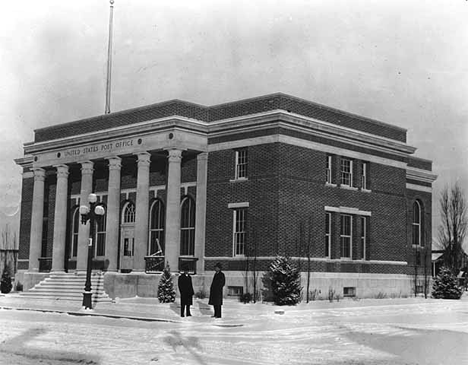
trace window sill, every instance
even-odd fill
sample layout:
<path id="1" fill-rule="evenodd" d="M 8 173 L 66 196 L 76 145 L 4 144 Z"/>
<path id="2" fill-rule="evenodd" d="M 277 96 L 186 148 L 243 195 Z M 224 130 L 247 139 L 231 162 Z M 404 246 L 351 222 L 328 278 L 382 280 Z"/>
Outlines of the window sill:
<path id="1" fill-rule="evenodd" d="M 365 189 L 361 189 L 362 192 L 369 193 L 373 191 L 371 190 Z"/>
<path id="2" fill-rule="evenodd" d="M 330 187 L 337 187 L 337 185 L 332 183 L 327 182 L 326 181 L 325 186 Z"/>
<path id="3" fill-rule="evenodd" d="M 238 179 L 234 179 L 228 180 L 232 183 L 241 182 L 248 181 L 248 178 L 236 178 Z"/>
<path id="4" fill-rule="evenodd" d="M 347 190 L 357 191 L 358 189 L 358 188 L 346 185 L 340 185 L 340 188 Z"/>

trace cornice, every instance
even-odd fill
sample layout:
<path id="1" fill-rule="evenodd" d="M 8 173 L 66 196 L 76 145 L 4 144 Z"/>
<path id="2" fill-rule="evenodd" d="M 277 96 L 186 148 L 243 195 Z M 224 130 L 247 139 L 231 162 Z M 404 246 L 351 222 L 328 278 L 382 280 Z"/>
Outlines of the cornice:
<path id="1" fill-rule="evenodd" d="M 355 145 L 401 156 L 407 156 L 414 153 L 417 149 L 405 143 L 340 126 L 308 117 L 278 109 L 271 111 L 221 120 L 213 122 L 208 122 L 177 116 L 167 117 L 95 132 L 85 133 L 71 137 L 67 137 L 38 143 L 29 143 L 24 145 L 25 153 L 31 154 L 58 149 L 68 148 L 91 142 L 99 142 L 115 138 L 121 138 L 130 136 L 168 132 L 174 128 L 209 137 L 218 137 L 275 127 L 280 127 Z"/>
<path id="2" fill-rule="evenodd" d="M 428 183 L 432 183 L 436 180 L 438 176 L 430 171 L 425 170 L 411 167 L 407 167 L 406 170 L 406 178 L 409 179 Z"/>
<path id="3" fill-rule="evenodd" d="M 278 109 L 271 111 L 245 116 L 226 119 L 209 123 L 209 137 L 222 136 L 231 133 L 235 130 L 260 123 L 264 124 L 275 121 L 280 121 L 294 125 L 298 127 L 303 127 L 306 131 L 314 130 L 328 136 L 330 134 L 377 145 L 384 145 L 388 148 L 402 152 L 406 155 L 415 153 L 416 148 L 395 140 L 387 138 L 345 127 L 336 125 L 332 123 L 327 122 Z"/>
<path id="4" fill-rule="evenodd" d="M 25 153 L 35 153 L 57 149 L 68 148 L 87 143 L 92 143 L 104 141 L 111 139 L 120 138 L 137 135 L 143 135 L 156 132 L 169 132 L 175 128 L 187 130 L 192 133 L 206 135 L 207 131 L 207 123 L 183 117 L 173 116 L 155 120 L 147 121 L 127 126 L 118 127 L 101 131 L 86 133 L 74 136 L 57 139 L 50 141 L 28 144 L 24 145 Z"/>
<path id="5" fill-rule="evenodd" d="M 33 165 L 33 156 L 27 155 L 27 156 L 20 158 L 14 159 L 15 163 L 20 166 L 24 168 L 32 167 Z"/>

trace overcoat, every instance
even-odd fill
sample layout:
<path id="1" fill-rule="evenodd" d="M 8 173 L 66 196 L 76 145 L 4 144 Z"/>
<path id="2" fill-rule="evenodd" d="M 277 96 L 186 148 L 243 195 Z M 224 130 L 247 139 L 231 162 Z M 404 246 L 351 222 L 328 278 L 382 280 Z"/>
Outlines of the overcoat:
<path id="1" fill-rule="evenodd" d="M 220 271 L 214 275 L 212 283 L 210 289 L 209 305 L 222 305 L 223 303 L 223 288 L 225 284 L 225 274 Z"/>
<path id="2" fill-rule="evenodd" d="M 179 290 L 181 297 L 180 302 L 181 300 L 181 305 L 192 305 L 193 301 L 192 296 L 194 295 L 194 291 L 192 283 L 192 279 L 189 275 L 183 274 L 179 276 L 178 283 Z"/>

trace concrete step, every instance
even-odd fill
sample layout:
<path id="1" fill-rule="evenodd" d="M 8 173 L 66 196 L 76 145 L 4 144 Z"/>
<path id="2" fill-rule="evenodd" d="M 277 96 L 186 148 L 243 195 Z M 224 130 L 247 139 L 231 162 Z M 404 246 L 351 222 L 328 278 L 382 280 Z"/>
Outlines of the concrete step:
<path id="1" fill-rule="evenodd" d="M 28 291 L 22 293 L 21 295 L 26 297 L 43 298 L 49 299 L 54 298 L 62 300 L 66 300 L 81 301 L 82 299 L 86 278 L 86 274 L 53 273 L 51 276 L 46 278 Z M 112 300 L 104 290 L 104 279 L 103 274 L 95 274 L 91 276 L 91 281 L 92 297 L 94 302 L 112 302 Z"/>
<path id="2" fill-rule="evenodd" d="M 73 290 L 63 290 L 51 288 L 44 288 L 40 289 L 33 289 L 24 293 L 49 293 L 58 295 L 63 294 L 72 294 L 79 293 L 79 294 L 84 292 L 84 288 Z M 97 290 L 93 288 L 92 289 L 92 293 L 98 295 L 103 296 L 107 295 L 104 290 Z"/>

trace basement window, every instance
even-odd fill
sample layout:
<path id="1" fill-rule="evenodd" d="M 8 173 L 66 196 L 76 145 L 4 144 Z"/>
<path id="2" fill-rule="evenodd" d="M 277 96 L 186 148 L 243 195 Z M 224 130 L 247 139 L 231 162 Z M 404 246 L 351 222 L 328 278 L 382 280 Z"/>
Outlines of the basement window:
<path id="1" fill-rule="evenodd" d="M 231 297 L 239 297 L 243 295 L 243 287 L 241 286 L 228 286 L 228 291 L 227 295 Z"/>
<path id="2" fill-rule="evenodd" d="M 354 287 L 344 287 L 343 290 L 343 296 L 346 297 L 355 297 L 356 295 L 356 288 Z"/>

